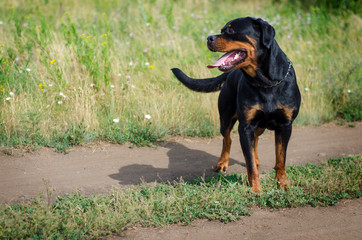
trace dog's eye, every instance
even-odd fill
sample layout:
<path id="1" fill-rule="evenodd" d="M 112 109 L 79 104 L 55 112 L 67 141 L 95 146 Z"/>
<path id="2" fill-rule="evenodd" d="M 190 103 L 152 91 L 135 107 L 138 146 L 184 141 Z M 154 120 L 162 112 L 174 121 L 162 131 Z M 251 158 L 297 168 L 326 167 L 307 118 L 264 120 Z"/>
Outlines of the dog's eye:
<path id="1" fill-rule="evenodd" d="M 228 34 L 234 34 L 235 33 L 234 29 L 233 29 L 229 27 L 228 27 L 225 32 Z"/>

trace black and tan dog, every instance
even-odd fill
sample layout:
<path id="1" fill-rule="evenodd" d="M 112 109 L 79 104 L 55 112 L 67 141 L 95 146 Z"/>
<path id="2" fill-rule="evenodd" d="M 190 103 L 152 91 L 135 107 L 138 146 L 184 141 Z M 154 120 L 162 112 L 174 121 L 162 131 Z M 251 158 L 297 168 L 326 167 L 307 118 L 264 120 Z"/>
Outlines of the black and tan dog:
<path id="1" fill-rule="evenodd" d="M 217 68 L 224 73 L 218 77 L 205 79 L 194 79 L 187 76 L 180 70 L 176 68 L 172 69 L 175 76 L 189 89 L 202 92 L 209 92 L 221 90 L 218 104 L 221 124 L 220 131 L 224 138 L 222 152 L 215 171 L 226 171 L 228 168 L 231 143 L 230 133 L 236 121 L 240 121 L 238 128 L 241 146 L 246 162 L 249 185 L 256 192 L 260 192 L 261 189 L 258 170 L 259 160 L 257 153 L 257 146 L 258 138 L 266 129 L 275 130 L 275 144 L 276 162 L 275 167 L 278 186 L 285 189 L 288 183 L 285 168 L 287 146 L 292 132 L 292 124 L 298 113 L 301 101 L 300 93 L 296 81 L 296 76 L 292 64 L 274 39 L 275 33 L 274 28 L 264 20 L 247 17 L 233 20 L 227 23 L 221 30 L 221 34 L 207 37 L 207 45 L 210 50 L 216 52 L 227 52 L 213 64 L 206 67 L 211 68 Z"/>

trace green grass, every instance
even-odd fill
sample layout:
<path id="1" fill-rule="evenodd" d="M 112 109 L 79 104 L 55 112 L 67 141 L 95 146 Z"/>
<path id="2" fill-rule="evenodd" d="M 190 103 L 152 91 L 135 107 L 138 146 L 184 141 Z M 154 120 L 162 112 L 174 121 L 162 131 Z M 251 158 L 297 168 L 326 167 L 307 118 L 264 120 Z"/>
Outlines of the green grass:
<path id="1" fill-rule="evenodd" d="M 169 135 L 215 136 L 218 132 L 217 93 L 203 94 L 192 92 L 180 84 L 173 76 L 170 69 L 177 66 L 193 77 L 211 77 L 219 74 L 218 70 L 209 70 L 205 66 L 219 57 L 221 53 L 211 53 L 205 45 L 207 35 L 217 33 L 229 19 L 246 16 L 263 17 L 275 27 L 277 41 L 292 61 L 296 71 L 302 95 L 302 107 L 297 121 L 297 125 L 320 124 L 340 117 L 349 121 L 357 121 L 362 119 L 361 82 L 361 69 L 362 59 L 359 51 L 362 47 L 360 38 L 362 22 L 358 2 L 331 6 L 338 11 L 324 11 L 328 4 L 286 4 L 286 1 L 246 0 L 239 3 L 230 0 L 217 4 L 213 1 L 178 1 L 156 0 L 124 1 L 17 0 L 0 2 L 0 94 L 0 146 L 23 146 L 34 148 L 41 146 L 53 147 L 60 151 L 84 142 L 103 140 L 121 143 L 128 141 L 138 145 L 149 145 Z M 145 119 L 147 113 L 152 119 Z"/>
<path id="2" fill-rule="evenodd" d="M 71 239 L 98 238 L 115 233 L 120 234 L 128 228 L 135 225 L 150 226 L 164 226 L 169 224 L 178 223 L 188 224 L 192 221 L 199 218 L 226 222 L 235 221 L 246 215 L 253 214 L 248 210 L 254 206 L 266 208 L 279 208 L 305 206 L 326 206 L 333 205 L 342 199 L 361 197 L 362 191 L 361 173 L 362 169 L 362 160 L 361 156 L 332 159 L 322 165 L 291 166 L 286 170 L 292 186 L 286 191 L 277 189 L 273 171 L 267 174 L 261 180 L 262 192 L 258 195 L 254 194 L 247 185 L 247 176 L 236 174 L 204 178 L 197 178 L 190 182 L 177 182 L 154 185 L 144 183 L 136 186 L 132 186 L 128 189 L 115 191 L 111 194 L 98 196 L 85 196 L 79 193 L 63 196 L 59 196 L 55 202 L 49 202 L 48 199 L 39 198 L 28 203 L 9 205 L 0 204 L 0 239 L 20 239 L 24 238 L 41 239 L 53 239 L 58 238 Z M 51 190 L 46 194 L 51 195 Z"/>

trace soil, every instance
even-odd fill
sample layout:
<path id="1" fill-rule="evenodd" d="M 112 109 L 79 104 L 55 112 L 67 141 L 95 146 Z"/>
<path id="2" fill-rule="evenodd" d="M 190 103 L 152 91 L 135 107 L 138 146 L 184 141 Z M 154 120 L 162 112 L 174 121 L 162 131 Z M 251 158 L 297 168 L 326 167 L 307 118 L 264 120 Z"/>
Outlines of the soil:
<path id="1" fill-rule="evenodd" d="M 30 153 L 15 149 L 6 149 L 0 155 L 0 203 L 14 203 L 26 201 L 44 193 L 48 187 L 52 188 L 55 192 L 54 196 L 73 192 L 77 190 L 87 195 L 106 193 L 115 188 L 125 188 L 130 185 L 144 181 L 149 183 L 175 180 L 179 179 L 190 180 L 198 176 L 209 176 L 214 174 L 212 170 L 218 160 L 222 144 L 222 137 L 217 137 L 212 139 L 190 138 L 182 138 L 178 137 L 169 139 L 156 147 L 132 148 L 128 145 L 118 145 L 106 143 L 94 143 L 71 149 L 69 154 L 56 153 L 53 149 L 44 148 Z M 136 228 L 126 231 L 125 239 L 214 239 L 221 238 L 256 239 L 361 239 L 362 233 L 362 222 L 361 199 L 343 200 L 335 206 L 323 208 L 306 207 L 273 211 L 253 208 L 251 217 L 246 217 L 239 221 L 227 224 L 202 220 L 196 221 L 188 226 L 175 225 L 159 229 L 149 228 Z M 338 157 L 362 154 L 362 123 L 354 123 L 355 127 L 341 126 L 333 124 L 298 128 L 294 129 L 288 148 L 287 165 L 303 165 L 307 163 L 319 164 L 332 157 Z M 274 138 L 272 132 L 266 132 L 260 137 L 258 149 L 260 161 L 260 172 L 269 172 L 275 165 Z M 246 173 L 245 166 L 237 134 L 232 134 L 233 143 L 228 173 L 241 172 Z"/>
<path id="2" fill-rule="evenodd" d="M 187 226 L 173 225 L 161 228 L 134 228 L 127 231 L 124 237 L 117 237 L 111 238 L 112 240 L 131 239 L 148 239 L 199 240 L 222 239 L 269 240 L 283 240 L 287 239 L 314 240 L 328 240 L 341 239 L 339 240 L 361 239 L 362 233 L 362 213 L 361 209 L 362 205 L 362 199 L 357 199 L 353 200 L 344 200 L 340 202 L 335 206 L 327 207 L 308 207 L 274 210 L 276 211 L 257 209 L 252 209 L 252 216 L 244 217 L 238 221 L 225 224 L 219 222 L 215 222 L 204 220 L 199 220 Z"/>

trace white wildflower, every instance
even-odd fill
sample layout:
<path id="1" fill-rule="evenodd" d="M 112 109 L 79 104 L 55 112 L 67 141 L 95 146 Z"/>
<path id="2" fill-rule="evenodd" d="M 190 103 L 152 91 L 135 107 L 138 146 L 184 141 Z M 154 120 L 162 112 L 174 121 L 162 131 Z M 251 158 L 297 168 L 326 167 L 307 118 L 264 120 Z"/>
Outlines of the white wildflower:
<path id="1" fill-rule="evenodd" d="M 60 105 L 63 103 L 60 99 L 57 103 Z"/>
<path id="2" fill-rule="evenodd" d="M 115 123 L 119 123 L 119 119 L 117 118 L 118 119 L 113 119 L 114 124 Z"/>
<path id="3" fill-rule="evenodd" d="M 12 92 L 8 93 L 12 96 L 15 94 Z"/>
<path id="4" fill-rule="evenodd" d="M 151 119 L 151 115 L 147 114 L 145 116 L 146 119 Z"/>
<path id="5" fill-rule="evenodd" d="M 11 97 L 7 97 L 6 100 L 7 101 L 11 100 Z"/>
<path id="6" fill-rule="evenodd" d="M 306 87 L 306 88 L 303 89 L 306 91 L 310 91 L 310 89 Z"/>

